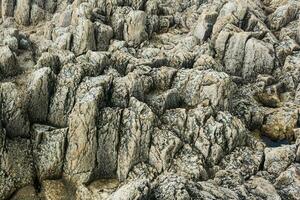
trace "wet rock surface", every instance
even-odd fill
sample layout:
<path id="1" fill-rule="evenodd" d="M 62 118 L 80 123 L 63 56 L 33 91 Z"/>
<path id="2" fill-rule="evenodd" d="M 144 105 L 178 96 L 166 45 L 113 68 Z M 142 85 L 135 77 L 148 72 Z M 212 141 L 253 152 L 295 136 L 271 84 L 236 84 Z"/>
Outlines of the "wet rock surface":
<path id="1" fill-rule="evenodd" d="M 90 0 L 0 0 L 0 199 L 25 200 L 29 199 L 64 200 L 122 200 L 145 199 L 155 200 L 192 199 L 274 199 L 298 200 L 300 196 L 300 37 L 300 2 L 295 0 Z"/>

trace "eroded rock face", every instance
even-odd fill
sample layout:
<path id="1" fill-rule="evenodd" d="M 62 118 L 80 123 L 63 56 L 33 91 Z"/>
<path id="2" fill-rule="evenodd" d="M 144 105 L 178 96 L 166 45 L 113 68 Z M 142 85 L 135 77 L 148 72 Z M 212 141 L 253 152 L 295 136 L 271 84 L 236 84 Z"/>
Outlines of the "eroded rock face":
<path id="1" fill-rule="evenodd" d="M 64 162 L 64 158 L 66 146 L 67 129 L 56 129 L 53 127 L 38 124 L 34 124 L 31 129 L 32 140 L 33 146 L 33 154 L 37 171 L 38 178 L 41 180 L 50 179 L 54 179 L 61 176 Z"/>
<path id="2" fill-rule="evenodd" d="M 0 0 L 0 200 L 41 199 L 51 200 L 64 199 L 88 200 L 179 199 L 275 199 L 299 199 L 300 183 L 300 126 L 299 110 L 300 106 L 300 2 L 295 0 L 93 0 Z"/>

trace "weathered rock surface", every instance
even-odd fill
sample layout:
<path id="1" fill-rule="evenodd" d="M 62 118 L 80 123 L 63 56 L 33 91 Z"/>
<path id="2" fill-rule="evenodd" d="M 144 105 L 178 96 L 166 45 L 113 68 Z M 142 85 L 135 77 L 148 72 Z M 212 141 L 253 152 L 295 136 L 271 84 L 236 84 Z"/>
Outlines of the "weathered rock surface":
<path id="1" fill-rule="evenodd" d="M 49 0 L 0 0 L 0 200 L 43 199 L 49 200 L 70 199 L 82 200 L 193 199 L 268 199 L 300 199 L 300 117 L 300 3 L 296 0 Z"/>

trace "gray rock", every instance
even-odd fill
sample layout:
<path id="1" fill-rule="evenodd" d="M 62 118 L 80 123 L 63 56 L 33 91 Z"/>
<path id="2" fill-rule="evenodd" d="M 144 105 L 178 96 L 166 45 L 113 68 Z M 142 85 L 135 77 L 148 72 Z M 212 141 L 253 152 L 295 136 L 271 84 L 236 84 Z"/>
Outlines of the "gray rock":
<path id="1" fill-rule="evenodd" d="M 282 198 L 282 199 L 286 198 L 291 199 L 296 199 L 299 197 L 300 193 L 299 194 L 300 189 L 299 178 L 299 170 L 300 172 L 299 164 L 293 164 L 289 167 L 277 177 L 274 186 L 275 184 L 275 187 Z"/>
<path id="2" fill-rule="evenodd" d="M 227 74 L 213 71 L 212 70 L 202 71 L 194 69 L 188 69 L 186 70 L 181 70 L 177 73 L 173 83 L 172 87 L 177 89 L 179 92 L 181 97 L 186 105 L 193 106 L 200 104 L 206 105 L 210 105 L 213 107 L 227 108 L 228 104 L 228 99 L 225 97 L 230 95 L 232 84 Z"/>
<path id="3" fill-rule="evenodd" d="M 145 95 L 150 89 L 153 84 L 153 81 L 149 73 L 140 70 L 136 70 L 132 72 L 123 77 L 115 79 L 113 84 L 112 101 L 113 105 L 122 107 L 126 107 L 128 105 L 129 101 L 129 97 L 133 96 L 134 97 L 138 99 L 143 100 L 145 99 Z"/>
<path id="4" fill-rule="evenodd" d="M 87 19 L 80 19 L 77 26 L 76 25 L 75 31 L 73 34 L 73 45 L 72 49 L 77 56 L 87 52 L 89 50 L 96 50 L 95 30 L 94 27 L 93 23 Z"/>
<path id="5" fill-rule="evenodd" d="M 275 187 L 268 181 L 260 177 L 252 177 L 248 182 L 247 180 L 246 186 L 247 190 L 256 198 L 267 199 L 273 199 L 280 200 L 281 198 L 276 191 Z"/>
<path id="6" fill-rule="evenodd" d="M 61 126 L 62 127 L 67 125 L 68 117 L 74 105 L 75 101 L 75 97 L 76 89 L 80 83 L 84 75 L 84 71 L 80 65 L 73 66 L 70 64 L 63 67 L 60 73 L 57 78 L 57 83 L 55 89 L 54 96 L 52 97 L 49 109 L 48 120 L 53 124 L 57 126 Z"/>
<path id="7" fill-rule="evenodd" d="M 46 52 L 44 53 L 43 53 L 37 62 L 37 68 L 41 68 L 46 67 L 50 68 L 55 74 L 58 74 L 60 70 L 60 67 L 61 63 L 59 58 L 60 57 L 56 55 L 51 53 Z"/>
<path id="8" fill-rule="evenodd" d="M 68 117 L 73 107 L 75 102 L 75 98 L 76 90 L 83 78 L 87 75 L 98 75 L 101 69 L 98 65 L 86 64 L 88 63 L 76 64 L 74 65 L 70 63 L 64 66 L 60 72 L 57 77 L 57 83 L 55 88 L 54 95 L 51 100 L 49 109 L 48 120 L 53 124 L 57 126 L 63 127 L 67 126 Z"/>
<path id="9" fill-rule="evenodd" d="M 30 141 L 26 139 L 17 139 L 15 140 L 6 140 L 6 149 L 3 154 L 1 159 L 0 168 L 0 198 L 5 199 L 12 195 L 12 193 L 19 189 L 28 185 L 34 185 L 34 177 L 35 175 L 33 163 L 33 158 L 31 154 L 31 150 Z"/>
<path id="10" fill-rule="evenodd" d="M 160 172 L 168 170 L 171 166 L 172 165 L 172 161 L 175 155 L 178 151 L 183 145 L 182 141 L 175 135 L 170 131 L 166 130 L 168 129 L 163 129 L 155 128 L 152 137 L 151 141 L 151 145 L 149 155 L 149 163 L 152 165 Z"/>
<path id="11" fill-rule="evenodd" d="M 112 178 L 116 177 L 117 173 L 118 157 L 119 133 L 121 126 L 122 114 L 123 110 L 116 108 L 105 108 L 100 111 L 98 122 L 97 125 L 98 133 L 97 131 L 98 136 L 97 159 L 97 170 L 96 175 L 102 178 Z"/>
<path id="12" fill-rule="evenodd" d="M 28 26 L 30 23 L 30 19 L 31 1 L 29 0 L 16 0 L 16 5 L 15 12 L 14 16 L 17 23 L 21 25 Z"/>
<path id="13" fill-rule="evenodd" d="M 96 168 L 97 152 L 97 128 L 96 126 L 100 103 L 104 100 L 105 94 L 110 81 L 109 77 L 105 77 L 99 76 L 100 77 L 87 78 L 81 83 L 76 93 L 76 101 L 69 118 L 69 130 L 67 140 L 69 145 L 68 146 L 66 156 L 66 162 L 64 168 L 64 175 L 71 181 L 75 183 L 85 183 L 91 180 L 93 173 Z"/>
<path id="14" fill-rule="evenodd" d="M 50 95 L 52 94 L 53 88 L 53 83 L 55 79 L 55 78 L 50 68 L 45 67 L 38 70 L 33 73 L 32 74 L 30 78 L 27 91 L 29 96 L 28 109 L 28 114 L 31 121 L 32 122 L 45 122 L 47 118 L 48 112 L 49 103 L 50 99 Z"/>
<path id="15" fill-rule="evenodd" d="M 140 162 L 147 161 L 149 157 L 150 144 L 151 134 L 152 136 L 155 120 L 155 115 L 147 105 L 137 100 L 136 98 L 132 97 L 129 102 L 129 108 L 124 109 L 123 113 L 122 122 L 122 131 L 120 135 L 120 142 L 118 156 L 118 169 L 117 171 L 119 180 L 123 180 L 127 178 L 128 173 L 132 167 Z"/>
<path id="16" fill-rule="evenodd" d="M 110 26 L 100 23 L 95 23 L 95 34 L 97 50 L 100 51 L 104 51 L 108 50 L 108 46 L 109 48 L 110 41 L 113 37 L 113 30 Z"/>
<path id="17" fill-rule="evenodd" d="M 285 5 L 283 5 L 281 6 L 276 9 L 274 13 L 271 14 L 268 18 L 268 19 L 271 29 L 276 30 L 280 29 L 281 28 L 286 25 L 295 18 L 298 11 L 298 5 L 295 3 L 289 3 Z"/>
<path id="18" fill-rule="evenodd" d="M 30 12 L 30 23 L 34 25 L 37 25 L 40 21 L 44 20 L 45 16 L 45 11 L 43 7 L 40 7 L 44 5 L 39 5 L 36 3 L 35 3 L 31 5 Z"/>
<path id="19" fill-rule="evenodd" d="M 28 137 L 29 135 L 29 128 L 30 124 L 29 122 L 27 112 L 26 114 L 27 104 L 26 100 L 24 97 L 25 94 L 22 94 L 21 89 L 15 84 L 10 82 L 6 82 L 1 84 L 1 88 L 2 106 L 1 113 L 3 125 L 5 128 L 9 137 Z"/>
<path id="20" fill-rule="evenodd" d="M 14 14 L 14 10 L 15 0 L 2 0 L 1 3 L 2 1 L 1 6 L 1 10 L 2 18 L 4 19 L 8 17 L 12 17 Z"/>
<path id="21" fill-rule="evenodd" d="M 5 78 L 8 76 L 13 76 L 17 74 L 18 72 L 18 66 L 17 61 L 15 55 L 10 49 L 8 46 L 1 46 L 0 49 L 0 69 L 1 73 L 0 78 Z"/>
<path id="22" fill-rule="evenodd" d="M 285 146 L 274 148 L 266 148 L 265 151 L 265 156 L 264 169 L 268 171 L 268 172 L 278 176 L 281 172 L 285 171 L 286 168 L 295 160 L 296 154 L 296 146 L 294 145 L 287 145 L 289 146 Z"/>
<path id="23" fill-rule="evenodd" d="M 145 40 L 146 40 L 148 36 L 146 30 L 146 13 L 142 11 L 133 11 L 129 12 L 126 18 L 126 22 L 124 25 L 124 38 L 128 43 L 130 45 L 136 46 L 143 42 Z"/>
<path id="24" fill-rule="evenodd" d="M 31 129 L 32 140 L 33 146 L 33 156 L 37 171 L 37 174 L 40 181 L 47 179 L 61 178 L 62 174 L 62 169 L 64 162 L 66 143 L 67 129 L 56 129 L 52 127 L 44 125 L 34 124 Z"/>
<path id="25" fill-rule="evenodd" d="M 173 163 L 170 169 L 176 171 L 176 173 L 190 180 L 207 180 L 208 178 L 208 174 L 205 168 L 204 157 L 188 145 L 184 145 L 182 148 L 174 158 Z"/>
<path id="26" fill-rule="evenodd" d="M 201 42 L 205 41 L 209 38 L 212 31 L 213 26 L 218 16 L 218 13 L 214 12 L 212 12 L 208 10 L 208 11 L 202 13 L 199 17 L 193 33 Z"/>
<path id="27" fill-rule="evenodd" d="M 150 191 L 150 184 L 148 180 L 146 179 L 138 179 L 127 183 L 119 188 L 106 199 L 111 200 L 118 200 L 137 199 L 147 199 L 148 195 Z"/>

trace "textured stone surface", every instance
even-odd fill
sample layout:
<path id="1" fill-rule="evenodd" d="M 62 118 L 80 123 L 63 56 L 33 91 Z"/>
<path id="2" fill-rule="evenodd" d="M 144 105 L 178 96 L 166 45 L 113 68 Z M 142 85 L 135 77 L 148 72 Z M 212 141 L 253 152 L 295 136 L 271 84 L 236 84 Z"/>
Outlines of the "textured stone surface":
<path id="1" fill-rule="evenodd" d="M 34 124 L 31 129 L 32 140 L 33 146 L 33 154 L 37 171 L 38 178 L 41 180 L 48 179 L 53 179 L 61 176 L 64 159 L 66 145 L 66 141 L 67 129 L 56 129 L 53 127 L 38 124 Z"/>
<path id="2" fill-rule="evenodd" d="M 126 200 L 149 199 L 153 200 L 194 199 L 215 200 L 264 199 L 299 199 L 300 149 L 300 120 L 299 116 L 300 102 L 300 2 L 296 0 L 0 0 L 0 199 L 25 199 Z"/>

